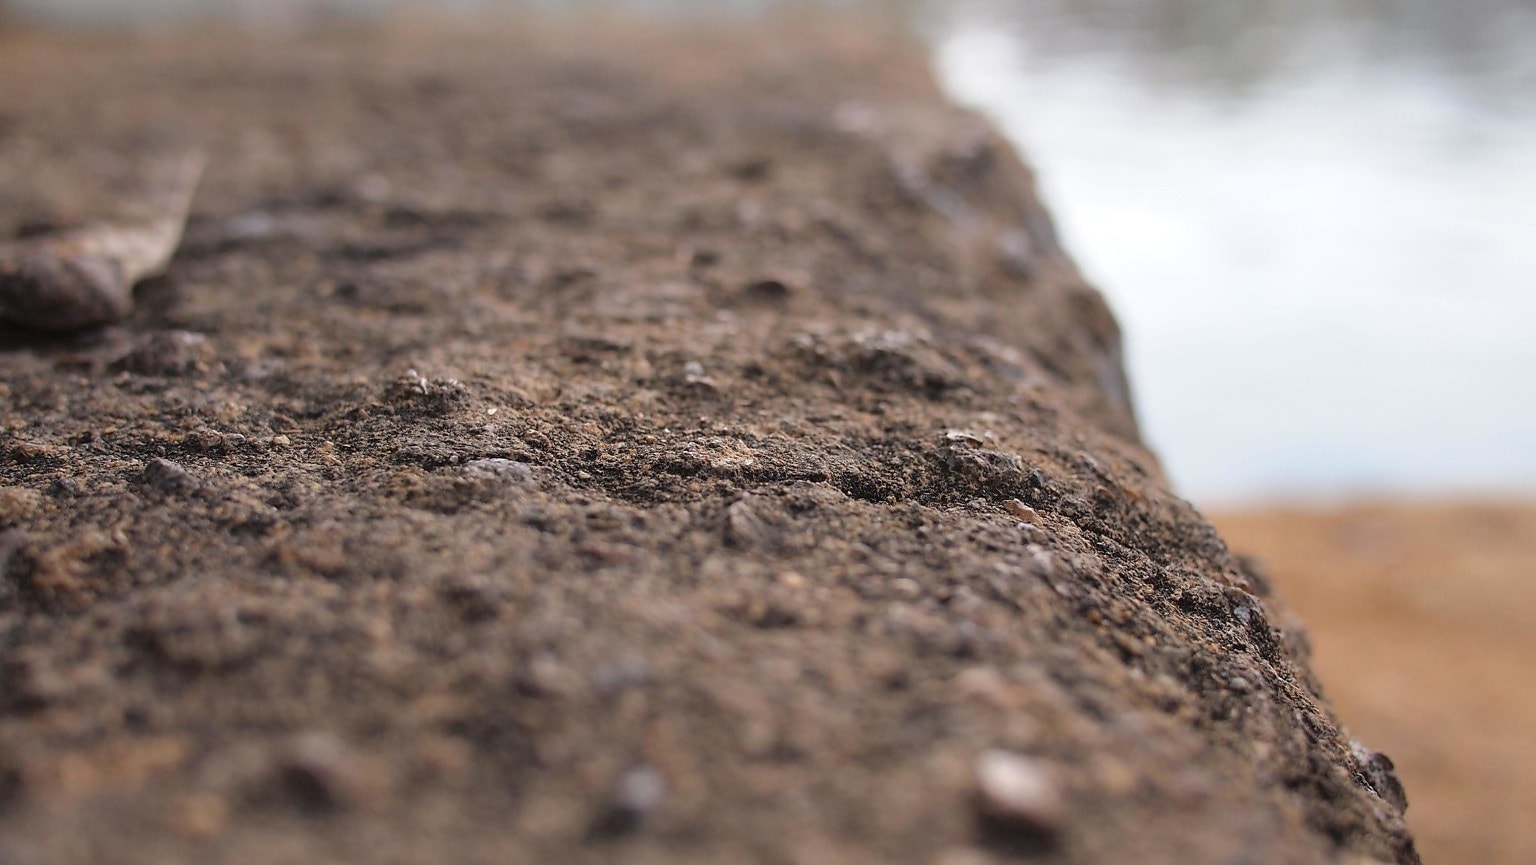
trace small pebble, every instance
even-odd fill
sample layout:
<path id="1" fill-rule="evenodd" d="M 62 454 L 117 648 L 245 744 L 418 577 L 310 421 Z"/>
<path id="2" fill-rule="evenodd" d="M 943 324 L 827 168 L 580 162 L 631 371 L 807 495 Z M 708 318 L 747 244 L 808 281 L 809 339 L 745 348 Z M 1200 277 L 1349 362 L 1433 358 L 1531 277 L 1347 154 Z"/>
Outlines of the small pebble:
<path id="1" fill-rule="evenodd" d="M 799 590 L 805 588 L 808 584 L 807 578 L 795 571 L 786 571 L 780 573 L 777 578 L 779 584 L 791 589 Z"/>
<path id="2" fill-rule="evenodd" d="M 463 466 L 462 473 L 466 478 L 479 481 L 491 481 L 511 484 L 516 483 L 527 483 L 534 479 L 534 469 L 526 463 L 502 458 L 489 458 L 471 461 Z"/>
<path id="3" fill-rule="evenodd" d="M 1004 508 L 1011 515 L 1022 522 L 1034 525 L 1039 523 L 1041 519 L 1037 511 L 1017 499 L 1011 499 L 1003 503 Z"/>
<path id="4" fill-rule="evenodd" d="M 1038 255 L 1035 244 L 1029 234 L 1020 230 L 1004 231 L 997 239 L 996 244 L 999 261 L 1005 270 L 1014 276 L 1027 279 L 1035 275 Z"/>
<path id="5" fill-rule="evenodd" d="M 794 292 L 790 283 L 780 279 L 768 278 L 748 283 L 742 290 L 746 297 L 757 302 L 773 304 L 780 304 L 786 302 Z"/>
<path id="6" fill-rule="evenodd" d="M 640 764 L 629 769 L 620 776 L 615 785 L 611 799 L 592 827 L 592 835 L 610 837 L 634 833 L 662 805 L 666 796 L 666 781 L 658 770 L 650 765 Z"/>
<path id="7" fill-rule="evenodd" d="M 1373 750 L 1357 740 L 1351 740 L 1351 750 L 1360 768 L 1360 775 L 1380 798 L 1401 813 L 1406 812 L 1409 804 L 1405 788 L 1397 776 L 1394 763 L 1386 754 Z"/>
<path id="8" fill-rule="evenodd" d="M 727 510 L 726 531 L 726 539 L 732 546 L 742 549 L 753 549 L 769 543 L 772 539 L 770 527 L 754 509 L 752 497 L 746 496 L 732 504 Z"/>
<path id="9" fill-rule="evenodd" d="M 330 733 L 313 731 L 297 735 L 289 741 L 277 764 L 277 781 L 282 795 L 302 812 L 315 816 L 349 810 L 378 797 L 382 780 L 378 771 L 340 739 Z"/>
<path id="10" fill-rule="evenodd" d="M 665 780 L 657 769 L 648 765 L 640 765 L 629 770 L 620 779 L 616 789 L 614 802 L 615 806 L 641 816 L 649 814 L 661 805 L 665 797 L 666 789 Z"/>
<path id="11" fill-rule="evenodd" d="M 969 430 L 953 429 L 945 431 L 945 440 L 952 445 L 962 445 L 969 448 L 980 448 L 986 444 L 984 436 Z"/>
<path id="12" fill-rule="evenodd" d="M 1043 837 L 1055 834 L 1065 817 L 1065 803 L 1058 783 L 1051 769 L 1042 761 L 1001 749 L 993 749 L 983 753 L 977 758 L 974 769 L 977 787 L 977 803 L 980 816 L 992 827 Z"/>
<path id="13" fill-rule="evenodd" d="M 1029 544 L 1026 548 L 1031 570 L 1038 576 L 1047 578 L 1055 575 L 1057 570 L 1056 560 L 1050 551 L 1041 545 Z"/>
<path id="14" fill-rule="evenodd" d="M 141 338 L 125 356 L 114 364 L 115 368 L 139 375 L 172 377 L 189 374 L 213 360 L 213 350 L 205 335 L 181 330 L 168 330 L 151 333 Z"/>
<path id="15" fill-rule="evenodd" d="M 153 458 L 148 463 L 141 477 L 145 484 L 155 489 L 168 493 L 185 491 L 195 485 L 195 481 L 191 474 L 178 463 L 162 458 Z"/>

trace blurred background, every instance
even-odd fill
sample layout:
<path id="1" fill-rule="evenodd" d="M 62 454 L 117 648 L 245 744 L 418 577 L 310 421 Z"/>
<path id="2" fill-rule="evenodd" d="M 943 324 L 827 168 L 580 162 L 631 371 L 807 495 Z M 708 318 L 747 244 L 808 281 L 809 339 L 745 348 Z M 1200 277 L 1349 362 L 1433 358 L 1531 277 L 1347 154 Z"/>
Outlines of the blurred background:
<path id="1" fill-rule="evenodd" d="M 1139 0 L 1009 0 L 945 13 L 938 43 L 938 66 L 951 92 L 995 115 L 1041 167 L 1046 192 L 1082 265 L 1107 292 L 1126 326 L 1143 421 L 1180 489 L 1201 502 L 1366 493 L 1523 491 L 1536 487 L 1536 344 L 1526 329 L 1536 318 L 1536 3 L 1520 0 L 1450 3 L 1407 0 Z"/>
<path id="2" fill-rule="evenodd" d="M 1536 0 L 680 0 L 0 0 L 0 18 L 13 27 L 162 27 L 224 18 L 275 35 L 316 24 L 406 15 L 628 14 L 749 17 L 831 6 L 910 27 L 932 50 L 936 74 L 955 99 L 990 114 L 1035 165 L 1069 248 L 1121 317 L 1143 425 L 1179 490 L 1212 514 L 1236 550 L 1257 554 L 1312 627 L 1323 679 L 1352 732 L 1396 758 L 1413 801 L 1409 814 L 1427 863 L 1536 863 L 1536 698 L 1528 665 L 1536 656 L 1536 228 Z"/>

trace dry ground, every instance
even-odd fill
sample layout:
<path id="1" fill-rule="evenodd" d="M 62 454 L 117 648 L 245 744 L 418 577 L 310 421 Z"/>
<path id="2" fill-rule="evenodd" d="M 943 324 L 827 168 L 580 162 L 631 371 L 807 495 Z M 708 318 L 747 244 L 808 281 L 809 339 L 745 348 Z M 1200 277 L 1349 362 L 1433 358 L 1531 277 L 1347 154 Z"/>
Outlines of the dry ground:
<path id="1" fill-rule="evenodd" d="M 1536 504 L 1369 504 L 1327 509 L 1276 509 L 1220 514 L 1215 521 L 1235 550 L 1258 554 L 1268 565 L 1277 587 L 1308 621 L 1316 646 L 1315 665 L 1351 732 L 1393 756 L 1412 800 L 1408 818 L 1427 863 L 1495 865 L 1536 862 L 1536 825 L 1531 819 L 1536 793 L 1536 699 L 1531 688 L 1530 660 L 1536 656 Z"/>

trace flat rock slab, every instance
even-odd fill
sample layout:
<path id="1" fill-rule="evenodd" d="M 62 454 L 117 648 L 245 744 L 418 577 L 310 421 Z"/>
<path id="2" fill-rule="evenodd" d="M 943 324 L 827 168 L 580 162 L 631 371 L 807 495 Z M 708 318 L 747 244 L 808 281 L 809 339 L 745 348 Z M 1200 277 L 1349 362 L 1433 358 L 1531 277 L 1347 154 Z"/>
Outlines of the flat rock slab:
<path id="1" fill-rule="evenodd" d="M 842 21 L 740 32 L 525 29 L 476 35 L 379 30 L 268 43 L 216 35 L 83 41 L 12 36 L 0 52 L 0 238 L 103 219 L 152 153 L 191 142 L 209 159 L 181 250 L 165 276 L 144 284 L 123 324 L 70 338 L 0 333 L 0 862 L 187 862 L 1416 863 L 1389 763 L 1342 732 L 1307 668 L 1304 634 L 1198 513 L 1171 493 L 1134 426 L 1113 319 L 1058 246 L 1027 169 L 982 120 L 943 104 L 917 51 Z"/>

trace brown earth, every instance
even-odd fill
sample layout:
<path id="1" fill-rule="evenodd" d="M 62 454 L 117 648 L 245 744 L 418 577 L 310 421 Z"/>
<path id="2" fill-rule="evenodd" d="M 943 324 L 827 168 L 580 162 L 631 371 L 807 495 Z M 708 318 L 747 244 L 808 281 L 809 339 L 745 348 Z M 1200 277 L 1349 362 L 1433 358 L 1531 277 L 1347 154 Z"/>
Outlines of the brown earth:
<path id="1" fill-rule="evenodd" d="M 982 121 L 944 105 L 916 51 L 840 24 L 754 32 L 638 34 L 611 28 L 446 35 L 386 31 L 319 36 L 284 44 L 205 34 L 168 39 L 10 37 L 0 52 L 0 237 L 43 234 L 106 215 L 142 184 L 151 164 L 193 141 L 210 165 L 179 257 L 121 325 L 68 339 L 0 334 L 0 862 L 366 862 L 1416 863 L 1389 763 L 1345 736 L 1320 693 L 1295 622 L 1192 507 L 1170 493 L 1133 423 L 1113 320 L 1058 247 L 1025 168 Z"/>
<path id="2" fill-rule="evenodd" d="M 1521 865 L 1536 861 L 1536 734 L 1536 694 L 1529 685 L 1536 652 L 1536 504 L 1407 503 L 1223 512 L 1214 519 L 1235 549 L 1257 553 L 1270 568 L 1276 586 L 1304 617 L 1316 645 L 1315 665 L 1349 729 L 1392 755 L 1413 799 L 1408 817 L 1426 861 L 1443 865 Z"/>

